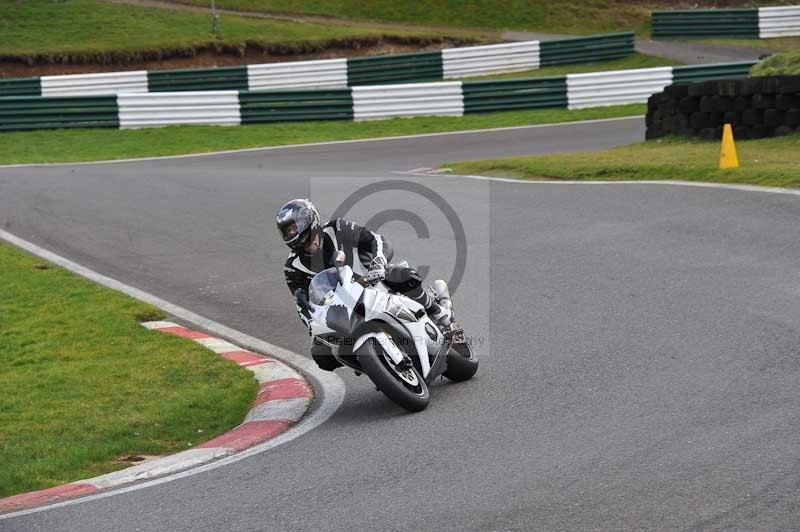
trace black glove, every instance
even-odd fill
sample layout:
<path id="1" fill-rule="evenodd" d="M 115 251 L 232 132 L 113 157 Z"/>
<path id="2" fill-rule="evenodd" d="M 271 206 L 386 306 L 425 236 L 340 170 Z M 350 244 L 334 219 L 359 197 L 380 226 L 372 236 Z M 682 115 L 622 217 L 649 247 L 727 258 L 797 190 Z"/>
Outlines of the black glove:
<path id="1" fill-rule="evenodd" d="M 418 272 L 414 269 L 410 269 L 408 276 L 407 285 L 408 288 L 407 291 L 410 291 L 420 287 L 422 284 L 422 278 Z"/>
<path id="2" fill-rule="evenodd" d="M 299 288 L 294 293 L 296 301 L 297 308 L 298 314 L 301 320 L 307 327 L 311 317 L 310 308 L 307 295 L 303 289 Z"/>
<path id="3" fill-rule="evenodd" d="M 419 288 L 422 284 L 422 277 L 415 269 L 405 266 L 400 266 L 393 264 L 387 265 L 385 283 L 393 290 L 402 293 L 406 293 Z"/>

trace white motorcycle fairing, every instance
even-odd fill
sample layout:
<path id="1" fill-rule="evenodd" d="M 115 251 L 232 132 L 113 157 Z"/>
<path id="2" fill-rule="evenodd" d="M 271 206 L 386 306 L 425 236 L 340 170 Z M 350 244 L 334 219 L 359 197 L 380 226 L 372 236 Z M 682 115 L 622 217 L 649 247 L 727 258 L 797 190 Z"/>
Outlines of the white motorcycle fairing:
<path id="1" fill-rule="evenodd" d="M 385 332 L 373 332 L 361 336 L 355 343 L 353 347 L 354 352 L 358 350 L 368 339 L 373 338 L 377 340 L 382 347 L 392 359 L 395 364 L 399 364 L 403 361 L 404 357 L 402 352 Z"/>
<path id="2" fill-rule="evenodd" d="M 358 329 L 367 329 L 370 322 L 380 321 L 388 325 L 400 335 L 413 342 L 422 376 L 426 379 L 438 357 L 444 357 L 446 344 L 444 337 L 432 320 L 425 314 L 424 309 L 420 304 L 402 295 L 389 293 L 384 285 L 380 284 L 374 287 L 365 287 L 353 280 L 353 270 L 348 266 L 342 266 L 336 275 L 337 285 L 333 286 L 333 273 L 329 269 L 317 275 L 322 282 L 312 281 L 312 290 L 310 331 L 313 336 L 322 336 L 334 333 L 354 339 L 352 351 L 356 352 L 368 339 L 375 338 L 396 365 L 403 361 L 404 353 L 392 340 L 386 332 L 376 332 L 373 328 L 360 334 Z M 320 286 L 327 292 L 316 290 Z M 364 310 L 356 313 L 356 308 Z"/>

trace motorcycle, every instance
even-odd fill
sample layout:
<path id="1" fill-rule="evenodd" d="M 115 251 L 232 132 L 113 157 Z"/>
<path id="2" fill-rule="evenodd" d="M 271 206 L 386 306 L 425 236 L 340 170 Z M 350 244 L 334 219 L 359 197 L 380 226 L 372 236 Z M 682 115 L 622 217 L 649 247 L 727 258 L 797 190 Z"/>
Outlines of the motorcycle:
<path id="1" fill-rule="evenodd" d="M 465 381 L 473 377 L 478 370 L 478 360 L 469 343 L 451 333 L 442 331 L 426 313 L 422 305 L 407 297 L 393 292 L 379 279 L 356 276 L 350 266 L 345 265 L 345 252 L 337 251 L 334 262 L 335 266 L 320 272 L 312 279 L 307 297 L 299 293 L 299 303 L 306 307 L 310 315 L 309 328 L 314 340 L 328 345 L 339 363 L 353 369 L 357 376 L 365 372 L 376 387 L 398 405 L 412 412 L 424 410 L 428 406 L 430 397 L 428 385 L 441 375 L 455 382 Z M 435 281 L 432 291 L 439 302 L 444 299 L 450 302 L 445 281 Z"/>

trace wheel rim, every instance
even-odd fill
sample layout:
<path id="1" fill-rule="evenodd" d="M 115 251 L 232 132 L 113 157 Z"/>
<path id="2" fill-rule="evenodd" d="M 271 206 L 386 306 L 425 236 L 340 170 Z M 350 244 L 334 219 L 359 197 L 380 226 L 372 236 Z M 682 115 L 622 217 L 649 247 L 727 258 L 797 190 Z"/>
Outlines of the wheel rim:
<path id="1" fill-rule="evenodd" d="M 393 373 L 395 375 L 399 378 L 406 384 L 415 387 L 419 386 L 419 380 L 415 371 L 411 368 L 403 370 L 398 369 L 391 358 L 384 352 L 383 357 L 385 363 Z"/>
<path id="2" fill-rule="evenodd" d="M 421 396 L 425 394 L 425 389 L 421 379 L 413 365 L 409 368 L 402 370 L 398 369 L 394 362 L 379 342 L 376 342 L 377 347 L 380 349 L 381 353 L 380 359 L 383 364 L 403 385 L 407 389 L 413 393 Z M 394 342 L 393 338 L 389 337 L 390 341 Z"/>

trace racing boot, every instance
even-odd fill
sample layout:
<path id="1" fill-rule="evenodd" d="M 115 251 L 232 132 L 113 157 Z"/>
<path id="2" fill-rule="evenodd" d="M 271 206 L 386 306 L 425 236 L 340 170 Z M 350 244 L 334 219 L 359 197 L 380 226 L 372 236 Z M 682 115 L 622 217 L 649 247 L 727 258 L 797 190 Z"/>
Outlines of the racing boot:
<path id="1" fill-rule="evenodd" d="M 453 343 L 461 343 L 465 342 L 463 329 L 456 323 L 452 309 L 452 301 L 450 296 L 449 289 L 446 282 L 441 280 L 435 280 L 431 288 L 439 305 L 443 308 L 449 311 L 449 316 L 442 316 L 442 322 L 440 326 L 446 334 L 451 335 Z"/>
<path id="2" fill-rule="evenodd" d="M 442 331 L 446 332 L 452 323 L 454 323 L 454 318 L 452 309 L 435 302 L 433 302 L 430 307 L 426 307 L 426 312 Z"/>
<path id="3" fill-rule="evenodd" d="M 421 304 L 430 318 L 434 321 L 445 336 L 451 336 L 455 342 L 459 337 L 463 337 L 463 331 L 455 321 L 448 289 L 444 281 L 439 280 L 434 282 L 434 285 L 428 290 L 420 288 L 412 293 L 407 294 L 413 299 Z"/>

